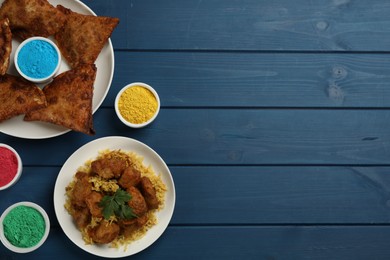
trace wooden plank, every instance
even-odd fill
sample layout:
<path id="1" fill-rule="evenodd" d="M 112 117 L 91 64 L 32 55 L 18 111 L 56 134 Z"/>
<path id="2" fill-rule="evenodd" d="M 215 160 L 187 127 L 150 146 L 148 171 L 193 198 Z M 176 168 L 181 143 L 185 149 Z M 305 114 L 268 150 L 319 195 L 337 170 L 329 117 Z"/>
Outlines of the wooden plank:
<path id="1" fill-rule="evenodd" d="M 0 136 L 0 142 L 8 143 L 14 146 L 20 153 L 26 165 L 50 165 L 57 166 L 62 165 L 71 154 L 82 145 L 94 139 L 110 135 L 117 135 L 131 137 L 147 144 L 157 151 L 168 164 L 191 165 L 342 165 L 389 165 L 390 151 L 390 131 L 389 133 L 390 110 L 350 110 L 250 109 L 162 109 L 156 121 L 148 127 L 141 129 L 131 129 L 122 124 L 117 118 L 114 109 L 100 109 L 95 116 L 96 136 L 92 137 L 79 133 L 72 132 L 59 137 L 43 140 L 27 140 L 9 137 L 4 135 Z"/>
<path id="2" fill-rule="evenodd" d="M 171 224 L 176 225 L 282 225 L 305 224 L 389 224 L 390 186 L 390 167 L 248 167 L 234 166 L 227 167 L 199 166 L 191 167 L 169 166 L 174 179 L 177 198 L 175 209 Z M 1 194 L 0 212 L 4 211 L 9 205 L 24 200 L 36 202 L 46 210 L 51 220 L 52 226 L 59 226 L 55 215 L 52 194 L 60 167 L 25 167 L 22 177 L 16 185 Z"/>
<path id="3" fill-rule="evenodd" d="M 341 224 L 350 223 L 358 224 L 381 223 L 389 223 L 389 203 L 390 180 L 389 167 L 268 167 L 228 167 L 172 167 L 177 193 L 177 205 L 172 223 L 189 224 L 249 224 L 300 224 L 337 223 Z"/>
<path id="4" fill-rule="evenodd" d="M 386 226 L 376 226 L 350 227 L 346 226 L 326 227 L 317 226 L 309 227 L 296 227 L 292 226 L 282 227 L 249 227 L 169 227 L 163 235 L 151 246 L 138 254 L 131 256 L 131 259 L 230 259 L 354 259 L 387 259 L 390 254 L 388 243 L 390 236 L 390 228 Z M 59 257 L 59 251 L 61 259 L 96 259 L 96 256 L 91 255 L 76 246 L 58 229 L 52 229 L 46 243 L 38 250 L 28 254 L 16 254 L 9 251 L 4 247 L 0 247 L 0 259 L 13 259 L 28 260 L 33 258 L 40 259 L 55 259 Z"/>
<path id="5" fill-rule="evenodd" d="M 302 53 L 220 53 L 155 52 L 151 53 L 116 51 L 116 59 L 115 76 L 111 88 L 103 105 L 107 107 L 113 107 L 115 96 L 122 87 L 129 83 L 139 81 L 148 83 L 154 87 L 160 95 L 162 106 L 175 107 L 325 107 L 390 107 L 390 54 L 340 54 L 324 53 L 320 54 Z"/>
<path id="6" fill-rule="evenodd" d="M 235 0 L 221 0 L 209 1 L 187 0 L 155 1 L 151 0 L 115 1 L 108 3 L 103 0 L 86 2 L 97 14 L 102 15 L 119 17 L 121 21 L 112 37 L 115 48 L 119 49 L 152 50 L 156 49 L 171 50 L 269 50 L 360 51 L 387 51 L 390 43 L 390 5 L 383 0 L 361 1 L 341 0 L 327 1 L 315 0 L 311 1 L 299 0 L 292 2 L 288 0 L 267 1 L 263 0 L 248 0 L 244 2 Z"/>

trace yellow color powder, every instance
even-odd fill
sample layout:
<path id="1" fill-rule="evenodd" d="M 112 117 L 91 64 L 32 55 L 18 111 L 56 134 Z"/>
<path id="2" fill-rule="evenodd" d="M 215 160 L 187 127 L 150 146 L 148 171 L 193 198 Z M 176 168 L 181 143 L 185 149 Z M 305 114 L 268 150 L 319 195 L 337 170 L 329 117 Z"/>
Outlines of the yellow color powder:
<path id="1" fill-rule="evenodd" d="M 131 123 L 137 124 L 141 124 L 146 122 L 153 117 L 156 112 L 158 107 L 158 103 L 156 98 L 151 91 L 141 86 L 135 86 L 125 90 L 121 95 L 118 102 L 118 106 L 120 113 L 124 119 Z"/>

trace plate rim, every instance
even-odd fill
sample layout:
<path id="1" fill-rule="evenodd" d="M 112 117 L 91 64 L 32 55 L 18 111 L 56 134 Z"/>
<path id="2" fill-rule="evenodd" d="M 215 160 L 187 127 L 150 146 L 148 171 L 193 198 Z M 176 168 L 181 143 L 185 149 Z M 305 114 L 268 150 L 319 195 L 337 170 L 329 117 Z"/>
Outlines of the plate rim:
<path id="1" fill-rule="evenodd" d="M 81 146 L 72 153 L 67 159 L 61 168 L 58 174 L 55 182 L 53 196 L 54 211 L 58 222 L 62 230 L 70 241 L 78 247 L 91 254 L 98 256 L 110 258 L 117 258 L 131 256 L 144 250 L 150 246 L 159 239 L 166 230 L 173 216 L 176 203 L 176 192 L 173 177 L 168 166 L 158 153 L 153 149 L 151 147 L 140 141 L 129 137 L 121 136 L 106 136 L 91 141 Z M 138 244 L 138 249 L 131 251 L 128 246 L 127 251 L 122 250 L 123 246 L 117 249 L 113 248 L 108 248 L 116 251 L 105 254 L 101 254 L 98 252 L 94 252 L 92 245 L 78 244 L 71 236 L 70 232 L 66 231 L 65 224 L 60 219 L 62 215 L 61 214 L 64 210 L 62 203 L 56 203 L 56 198 L 62 193 L 65 200 L 65 190 L 61 191 L 60 189 L 66 187 L 67 184 L 63 185 L 59 184 L 60 178 L 64 176 L 63 170 L 67 164 L 71 163 L 78 155 L 80 153 L 92 146 L 101 146 L 90 154 L 89 158 L 93 158 L 98 154 L 99 150 L 108 149 L 121 149 L 118 144 L 113 145 L 116 147 L 107 147 L 106 143 L 111 141 L 120 142 L 124 146 L 128 145 L 133 146 L 135 145 L 145 149 L 160 162 L 162 167 L 166 170 L 166 175 L 163 176 L 169 179 L 169 183 L 164 183 L 170 187 L 169 194 L 168 194 L 171 198 L 168 205 L 167 200 L 163 210 L 156 213 L 163 212 L 164 208 L 167 208 L 165 220 L 162 223 L 162 225 L 156 235 L 143 246 Z M 80 162 L 81 164 L 76 165 L 76 168 L 80 167 L 84 162 Z M 132 242 L 137 244 L 142 239 Z M 75 173 L 71 172 L 70 176 L 73 177 Z M 146 159 L 147 159 L 144 155 L 140 155 Z"/>

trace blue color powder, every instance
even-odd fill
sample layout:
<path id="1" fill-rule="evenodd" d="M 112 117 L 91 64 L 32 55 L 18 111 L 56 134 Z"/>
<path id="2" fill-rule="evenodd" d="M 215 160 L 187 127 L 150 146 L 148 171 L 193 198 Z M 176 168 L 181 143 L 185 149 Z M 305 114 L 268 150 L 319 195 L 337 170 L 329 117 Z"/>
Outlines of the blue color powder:
<path id="1" fill-rule="evenodd" d="M 24 45 L 19 52 L 17 60 L 20 70 L 26 75 L 31 78 L 37 79 L 44 78 L 48 77 L 55 69 L 58 63 L 59 58 L 55 48 L 49 43 L 43 40 L 33 40 Z"/>

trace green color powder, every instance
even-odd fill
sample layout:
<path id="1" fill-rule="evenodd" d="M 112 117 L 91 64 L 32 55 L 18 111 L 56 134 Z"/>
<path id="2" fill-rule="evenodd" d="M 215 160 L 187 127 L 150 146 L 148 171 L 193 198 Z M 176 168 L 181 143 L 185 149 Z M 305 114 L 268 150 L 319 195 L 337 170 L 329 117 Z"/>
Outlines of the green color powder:
<path id="1" fill-rule="evenodd" d="M 17 206 L 8 213 L 4 219 L 3 224 L 4 232 L 5 236 L 11 244 L 17 247 L 26 248 L 32 247 L 39 243 L 43 236 L 45 232 L 45 222 L 43 217 L 40 212 L 33 208 L 26 206 Z"/>

